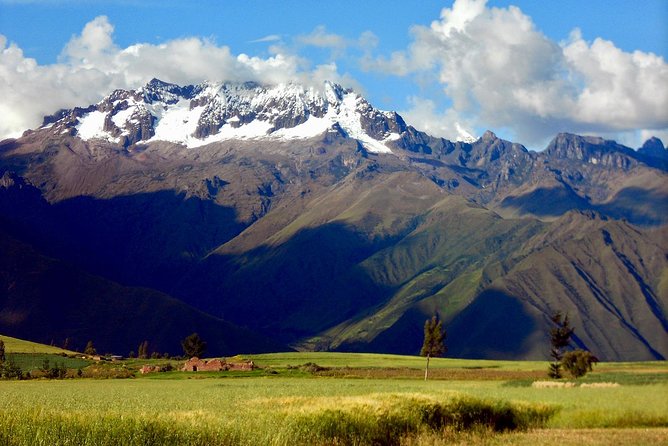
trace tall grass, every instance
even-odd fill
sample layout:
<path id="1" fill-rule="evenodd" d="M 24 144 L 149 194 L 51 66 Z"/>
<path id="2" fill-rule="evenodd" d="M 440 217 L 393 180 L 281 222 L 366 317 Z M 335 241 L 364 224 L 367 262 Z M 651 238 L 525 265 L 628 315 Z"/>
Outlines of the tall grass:
<path id="1" fill-rule="evenodd" d="M 491 401 L 462 396 L 456 396 L 444 401 L 425 397 L 424 395 L 375 395 L 359 401 L 339 401 L 336 407 L 319 407 L 290 418 L 292 431 L 297 434 L 295 440 L 304 439 L 314 443 L 351 445 L 356 444 L 367 444 L 398 445 L 404 438 L 426 432 L 488 430 L 493 432 L 512 431 L 544 426 L 548 419 L 555 413 L 556 409 L 543 405 L 511 404 L 507 402 Z"/>
<path id="2" fill-rule="evenodd" d="M 127 414 L 86 412 L 62 413 L 37 408 L 0 411 L 0 444 L 21 446 L 26 445 L 63 445 L 67 444 L 88 445 L 161 445 L 165 444 L 202 445 L 272 444 L 279 445 L 310 444 L 330 444 L 347 445 L 368 444 L 397 445 L 406 437 L 445 430 L 462 431 L 485 429 L 492 431 L 511 431 L 543 426 L 556 409 L 541 405 L 521 405 L 457 396 L 444 400 L 440 400 L 419 395 L 384 394 L 349 398 L 310 398 L 270 399 L 260 403 L 260 411 L 250 408 L 250 413 L 257 415 L 238 423 L 225 423 L 223 419 L 212 418 L 204 412 L 169 412 L 160 414 L 132 413 Z M 263 405 L 268 403 L 274 407 L 273 411 Z"/>

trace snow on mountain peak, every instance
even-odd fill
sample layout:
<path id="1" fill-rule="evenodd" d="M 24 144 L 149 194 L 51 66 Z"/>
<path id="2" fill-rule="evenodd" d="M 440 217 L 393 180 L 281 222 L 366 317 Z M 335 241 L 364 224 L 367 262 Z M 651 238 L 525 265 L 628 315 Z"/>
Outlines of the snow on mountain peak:
<path id="1" fill-rule="evenodd" d="M 461 126 L 459 122 L 455 122 L 455 128 L 458 134 L 456 140 L 468 143 L 474 143 L 478 139 Z"/>
<path id="2" fill-rule="evenodd" d="M 378 153 L 392 153 L 386 143 L 400 138 L 396 124 L 387 121 L 397 118 L 395 113 L 377 111 L 361 96 L 334 83 L 326 82 L 321 90 L 290 83 L 271 86 L 265 86 L 254 83 L 224 83 L 206 82 L 199 85 L 183 87 L 154 79 L 136 91 L 118 90 L 99 103 L 86 109 L 76 109 L 68 116 L 79 137 L 86 140 L 96 138 L 127 145 L 142 141 L 168 141 L 185 145 L 190 148 L 231 139 L 305 139 L 314 137 L 333 129 L 341 129 L 347 136 L 357 139 L 368 151 Z"/>

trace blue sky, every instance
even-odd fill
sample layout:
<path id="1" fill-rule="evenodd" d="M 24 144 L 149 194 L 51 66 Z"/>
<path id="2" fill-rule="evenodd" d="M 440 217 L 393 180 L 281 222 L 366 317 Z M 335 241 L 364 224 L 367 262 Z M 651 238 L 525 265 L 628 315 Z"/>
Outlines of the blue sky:
<path id="1" fill-rule="evenodd" d="M 54 111 L 48 108 L 85 105 L 79 101 L 96 100 L 111 87 L 137 88 L 154 67 L 155 75 L 175 82 L 198 81 L 197 67 L 202 65 L 202 77 L 232 77 L 248 68 L 256 80 L 284 80 L 299 75 L 308 80 L 329 76 L 360 91 L 378 108 L 399 110 L 414 126 L 454 140 L 460 128 L 476 135 L 489 128 L 500 135 L 540 150 L 556 131 L 601 134 L 637 147 L 648 135 L 668 136 L 667 98 L 668 4 L 665 0 L 627 1 L 495 1 L 491 0 L 421 1 L 205 1 L 0 0 L 0 69 L 0 90 L 9 113 L 14 114 L 0 130 L 0 137 L 15 134 L 20 127 L 34 127 L 38 115 Z M 173 45 L 195 38 L 191 60 L 187 49 L 181 48 L 182 59 L 174 59 L 173 64 L 193 65 L 193 69 L 171 69 L 160 63 L 161 46 L 173 54 Z M 17 106 L 11 102 L 30 97 L 29 87 L 42 87 L 41 104 Z M 135 61 L 128 61 L 128 46 L 147 44 Z M 269 72 L 278 59 L 284 77 Z M 205 60 L 213 48 L 217 66 Z M 252 60 L 238 60 L 243 53 Z"/>

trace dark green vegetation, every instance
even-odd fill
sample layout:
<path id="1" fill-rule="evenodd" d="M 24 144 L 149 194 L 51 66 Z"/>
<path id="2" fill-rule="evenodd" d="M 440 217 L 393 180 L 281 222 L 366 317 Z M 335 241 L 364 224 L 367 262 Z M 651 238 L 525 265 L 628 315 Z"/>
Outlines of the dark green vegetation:
<path id="1" fill-rule="evenodd" d="M 185 356 L 189 358 L 194 357 L 203 357 L 206 350 L 207 343 L 201 339 L 197 333 L 193 333 L 188 336 L 181 342 L 182 346 Z"/>
<path id="2" fill-rule="evenodd" d="M 422 347 L 420 353 L 420 355 L 427 358 L 425 370 L 425 380 L 429 379 L 428 378 L 429 364 L 431 357 L 441 357 L 447 352 L 447 348 L 445 342 L 446 333 L 442 326 L 442 322 L 436 314 L 432 318 L 425 321 L 424 330 L 424 338 Z"/>
<path id="3" fill-rule="evenodd" d="M 562 360 L 564 368 L 575 378 L 580 378 L 593 370 L 593 365 L 598 362 L 598 359 L 588 351 L 577 349 L 565 353 Z"/>
<path id="4" fill-rule="evenodd" d="M 165 142 L 138 143 L 127 147 L 41 129 L 0 145 L 0 283 L 0 330 L 8 334 L 60 344 L 68 337 L 79 350 L 91 339 L 99 351 L 127 354 L 146 339 L 150 351 L 180 353 L 180 340 L 196 331 L 208 342 L 208 355 L 285 350 L 287 345 L 297 349 L 419 353 L 424 320 L 438 311 L 448 331 L 449 354 L 459 358 L 547 359 L 550 316 L 558 309 L 569 314 L 577 333 L 574 344 L 604 360 L 662 359 L 668 356 L 668 281 L 667 176 L 663 160 L 598 138 L 561 134 L 540 154 L 487 133 L 473 144 L 436 139 L 407 126 L 396 115 L 392 124 L 402 133 L 391 145 L 394 155 L 376 155 L 342 132 L 328 132 L 307 141 L 228 141 L 191 149 Z"/>
<path id="5" fill-rule="evenodd" d="M 562 378 L 562 373 L 561 369 L 563 365 L 562 362 L 565 348 L 569 346 L 574 330 L 569 323 L 568 315 L 563 316 L 558 312 L 553 315 L 551 319 L 555 326 L 550 329 L 550 345 L 551 343 L 550 356 L 553 359 L 549 366 L 549 377 L 557 379 Z"/>

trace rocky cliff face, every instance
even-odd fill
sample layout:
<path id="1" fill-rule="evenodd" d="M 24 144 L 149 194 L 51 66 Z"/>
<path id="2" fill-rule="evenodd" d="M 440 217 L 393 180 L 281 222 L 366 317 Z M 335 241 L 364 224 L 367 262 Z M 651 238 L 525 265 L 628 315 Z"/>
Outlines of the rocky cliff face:
<path id="1" fill-rule="evenodd" d="M 638 160 L 639 156 L 632 150 L 613 141 L 608 141 L 598 137 L 592 137 L 575 135 L 566 133 L 561 133 L 550 142 L 545 151 L 545 156 L 549 158 L 560 159 L 575 160 L 596 165 L 601 165 L 610 168 L 626 170 L 636 166 L 640 161 Z"/>

